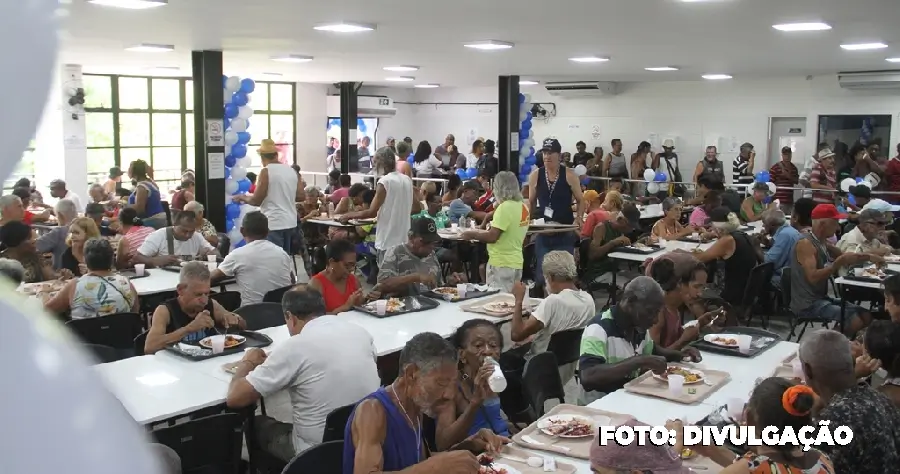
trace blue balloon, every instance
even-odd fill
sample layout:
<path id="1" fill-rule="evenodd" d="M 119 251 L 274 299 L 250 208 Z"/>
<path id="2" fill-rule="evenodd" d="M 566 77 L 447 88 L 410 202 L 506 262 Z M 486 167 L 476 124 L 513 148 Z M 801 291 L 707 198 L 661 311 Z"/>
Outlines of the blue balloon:
<path id="1" fill-rule="evenodd" d="M 772 197 L 770 196 L 766 196 L 763 202 L 768 205 L 772 200 Z"/>
<path id="2" fill-rule="evenodd" d="M 531 111 L 527 111 L 529 112 L 526 112 L 526 118 L 525 120 L 530 122 L 533 118 L 532 112 Z"/>
<path id="3" fill-rule="evenodd" d="M 531 121 L 523 121 L 521 125 L 521 131 L 523 135 L 527 135 L 527 132 L 532 129 L 532 125 Z"/>
<path id="4" fill-rule="evenodd" d="M 227 167 L 226 165 L 225 170 L 225 179 L 229 179 L 231 175 L 231 167 Z"/>
<path id="5" fill-rule="evenodd" d="M 231 119 L 230 119 L 226 117 L 223 122 L 224 128 L 226 130 L 228 130 L 231 126 Z"/>
<path id="6" fill-rule="evenodd" d="M 581 181 L 581 184 L 585 186 L 589 185 L 591 181 L 591 179 L 587 177 L 583 177 Z"/>
<path id="7" fill-rule="evenodd" d="M 226 85 L 228 78 L 228 76 L 224 75 L 222 77 L 223 89 L 227 88 L 226 87 Z"/>
<path id="8" fill-rule="evenodd" d="M 358 119 L 357 127 L 357 131 L 365 133 L 367 129 L 366 125 L 363 119 Z"/>
<path id="9" fill-rule="evenodd" d="M 249 132 L 237 132 L 237 136 L 238 138 L 237 143 L 243 145 L 245 145 L 249 143 L 251 136 Z"/>
<path id="10" fill-rule="evenodd" d="M 231 104 L 226 104 L 224 110 L 225 118 L 229 119 L 233 119 L 237 117 L 239 113 L 239 107 L 233 103 L 229 103 Z"/>
<path id="11" fill-rule="evenodd" d="M 255 83 L 251 78 L 246 78 L 241 80 L 240 88 L 239 90 L 245 94 L 249 94 L 255 91 Z"/>
<path id="12" fill-rule="evenodd" d="M 329 124 L 329 128 L 334 127 L 340 127 L 340 119 L 330 119 Z"/>
<path id="13" fill-rule="evenodd" d="M 478 174 L 478 170 L 475 168 L 469 168 L 466 170 L 466 174 L 467 178 L 472 179 L 476 178 Z"/>
<path id="14" fill-rule="evenodd" d="M 247 94 L 241 91 L 237 91 L 232 97 L 232 104 L 239 107 L 246 106 L 249 101 Z"/>
<path id="15" fill-rule="evenodd" d="M 856 183 L 860 183 L 864 181 L 864 178 L 860 177 L 856 177 L 858 178 L 855 178 Z"/>
<path id="16" fill-rule="evenodd" d="M 525 96 L 523 93 L 519 93 L 518 98 L 520 104 L 523 104 L 525 101 Z"/>
<path id="17" fill-rule="evenodd" d="M 251 186 L 251 183 L 249 179 L 245 178 L 239 181 L 238 182 L 239 188 L 239 192 L 244 193 L 248 192 Z"/>
<path id="18" fill-rule="evenodd" d="M 240 205 L 234 202 L 228 203 L 225 208 L 226 219 L 237 219 L 240 215 Z"/>
<path id="19" fill-rule="evenodd" d="M 529 156 L 535 156 L 535 151 L 534 147 L 529 147 Z"/>
<path id="20" fill-rule="evenodd" d="M 247 153 L 247 149 L 246 145 L 237 143 L 232 146 L 232 150 L 231 154 L 235 159 L 239 159 L 245 157 Z"/>
<path id="21" fill-rule="evenodd" d="M 238 248 L 240 248 L 247 244 L 246 243 L 245 239 L 240 240 L 235 246 L 236 250 Z"/>
<path id="22" fill-rule="evenodd" d="M 855 206 L 856 204 L 855 196 L 853 194 L 849 194 L 848 198 L 848 202 L 853 205 Z"/>
<path id="23" fill-rule="evenodd" d="M 654 180 L 657 182 L 666 182 L 667 178 L 666 174 L 664 172 L 660 171 L 655 174 Z"/>
<path id="24" fill-rule="evenodd" d="M 530 155 L 524 159 L 523 163 L 529 165 L 529 166 L 534 165 L 535 165 L 537 161 L 535 156 L 531 155 Z"/>
<path id="25" fill-rule="evenodd" d="M 236 163 L 236 158 L 232 155 L 230 154 L 225 157 L 225 167 L 230 168 L 234 167 Z"/>
<path id="26" fill-rule="evenodd" d="M 234 220 L 232 219 L 227 219 L 226 217 L 225 227 L 226 233 L 231 231 L 234 227 Z"/>
<path id="27" fill-rule="evenodd" d="M 529 174 L 524 174 L 524 173 L 519 175 L 519 179 L 521 183 L 524 183 L 528 181 Z"/>
<path id="28" fill-rule="evenodd" d="M 456 175 L 460 177 L 462 179 L 467 179 L 466 170 L 461 168 L 456 170 Z"/>
<path id="29" fill-rule="evenodd" d="M 755 181 L 761 183 L 766 183 L 771 181 L 771 177 L 769 172 L 765 170 L 764 170 L 757 172 L 755 176 Z"/>
<path id="30" fill-rule="evenodd" d="M 407 161 L 410 165 L 414 165 L 415 161 L 415 159 L 413 155 L 410 155 L 407 160 Z"/>

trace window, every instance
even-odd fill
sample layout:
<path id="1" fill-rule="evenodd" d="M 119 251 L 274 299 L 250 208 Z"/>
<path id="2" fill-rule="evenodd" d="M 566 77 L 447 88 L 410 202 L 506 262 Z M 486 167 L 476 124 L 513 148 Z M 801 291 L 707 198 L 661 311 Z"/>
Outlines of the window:
<path id="1" fill-rule="evenodd" d="M 827 143 L 837 155 L 836 165 L 838 170 L 851 164 L 852 157 L 846 156 L 850 148 L 858 142 L 869 145 L 879 144 L 879 156 L 872 158 L 891 158 L 893 150 L 890 144 L 892 115 L 833 115 L 831 116 L 819 116 L 819 122 L 818 143 Z"/>
<path id="2" fill-rule="evenodd" d="M 149 162 L 154 171 L 154 178 L 166 187 L 174 187 L 180 184 L 182 170 L 194 167 L 195 140 L 193 82 L 190 78 L 146 77 L 84 74 L 83 79 L 86 95 L 87 169 L 89 182 L 104 182 L 111 166 L 120 166 L 125 172 L 132 161 L 141 159 Z M 294 163 L 295 86 L 290 83 L 257 82 L 249 106 L 256 110 L 250 121 L 251 142 L 247 152 L 253 162 L 251 169 L 258 172 L 260 164 L 256 151 L 262 139 L 272 137 L 280 147 L 282 163 Z M 30 146 L 16 175 L 28 173 L 29 166 L 33 171 Z"/>

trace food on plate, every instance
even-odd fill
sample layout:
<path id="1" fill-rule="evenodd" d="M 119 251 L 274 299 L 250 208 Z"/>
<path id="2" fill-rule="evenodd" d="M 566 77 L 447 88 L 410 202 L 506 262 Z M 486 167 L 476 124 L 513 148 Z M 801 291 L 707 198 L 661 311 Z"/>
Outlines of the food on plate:
<path id="1" fill-rule="evenodd" d="M 459 296 L 458 290 L 456 288 L 448 287 L 442 287 L 432 290 L 434 293 L 446 296 L 449 296 L 453 298 L 458 298 Z"/>
<path id="2" fill-rule="evenodd" d="M 405 306 L 402 300 L 398 298 L 391 298 L 387 300 L 386 308 L 386 312 L 396 312 L 402 310 Z M 374 301 L 366 304 L 365 308 L 371 311 L 376 311 L 376 302 Z"/>
<path id="3" fill-rule="evenodd" d="M 689 459 L 693 457 L 694 453 L 692 449 L 686 447 L 682 449 L 681 456 L 682 459 Z"/>
<path id="4" fill-rule="evenodd" d="M 631 247 L 637 249 L 647 249 L 648 247 L 647 245 L 643 243 L 638 242 L 633 244 L 632 243 Z"/>
<path id="5" fill-rule="evenodd" d="M 880 269 L 876 267 L 870 267 L 863 270 L 863 275 L 867 277 L 874 278 L 883 279 L 887 277 L 886 273 Z"/>
<path id="6" fill-rule="evenodd" d="M 711 342 L 718 344 L 729 346 L 738 346 L 738 341 L 733 338 L 717 337 L 713 337 Z"/>
<path id="7" fill-rule="evenodd" d="M 512 302 L 502 301 L 485 304 L 483 307 L 483 309 L 489 312 L 498 313 L 505 313 L 513 311 L 516 305 Z"/>
<path id="8" fill-rule="evenodd" d="M 551 418 L 546 419 L 547 426 L 541 430 L 552 436 L 569 437 L 581 437 L 593 435 L 593 426 L 585 420 L 580 418 Z"/>
<path id="9" fill-rule="evenodd" d="M 703 378 L 701 374 L 679 366 L 668 366 L 666 372 L 660 377 L 667 379 L 669 375 L 679 375 L 685 378 L 685 383 L 694 383 L 699 381 Z"/>
<path id="10" fill-rule="evenodd" d="M 225 341 L 224 346 L 227 348 L 233 347 L 238 345 L 242 343 L 244 339 L 239 339 L 231 335 L 226 335 L 225 337 Z"/>

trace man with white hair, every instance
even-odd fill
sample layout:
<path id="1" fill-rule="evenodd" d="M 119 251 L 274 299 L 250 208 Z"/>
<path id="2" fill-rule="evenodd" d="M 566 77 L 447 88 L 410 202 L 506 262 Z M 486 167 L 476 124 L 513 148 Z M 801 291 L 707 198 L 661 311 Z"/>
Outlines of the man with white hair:
<path id="1" fill-rule="evenodd" d="M 199 232 L 203 238 L 207 240 L 213 247 L 217 247 L 219 242 L 217 231 L 210 221 L 206 220 L 204 216 L 204 205 L 196 201 L 189 201 L 184 207 L 184 211 L 193 212 L 197 217 L 198 222 L 200 222 L 197 232 Z"/>
<path id="2" fill-rule="evenodd" d="M 776 288 L 780 288 L 781 276 L 784 269 L 790 265 L 790 255 L 801 236 L 799 231 L 787 222 L 784 212 L 778 209 L 767 210 L 762 214 L 763 234 L 758 234 L 764 245 L 768 247 L 764 255 L 764 263 L 773 263 L 774 272 L 771 281 Z"/>
<path id="3" fill-rule="evenodd" d="M 23 266 L 19 261 L 7 258 L 0 258 L 0 275 L 7 277 L 10 281 L 16 285 L 21 284 L 24 279 L 25 270 Z"/>
<path id="4" fill-rule="evenodd" d="M 78 216 L 79 211 L 76 203 L 68 199 L 60 199 L 55 206 L 55 211 L 58 225 L 49 232 L 39 237 L 36 241 L 36 249 L 38 253 L 52 253 L 52 264 L 54 270 L 59 270 L 62 265 L 62 256 L 69 247 L 66 243 L 66 238 L 69 232 L 69 226 L 74 219 Z"/>
<path id="5" fill-rule="evenodd" d="M 816 393 L 824 407 L 815 416 L 820 421 L 830 421 L 829 426 L 833 433 L 836 427 L 847 426 L 852 430 L 853 436 L 852 442 L 846 446 L 832 445 L 820 445 L 816 448 L 828 455 L 833 463 L 835 473 L 873 474 L 894 473 L 900 472 L 900 410 L 884 395 L 874 390 L 867 384 L 858 384 L 849 340 L 838 332 L 830 330 L 815 331 L 801 343 L 798 356 L 801 362 L 806 382 Z"/>
<path id="6" fill-rule="evenodd" d="M 687 357 L 696 362 L 702 359 L 695 347 L 687 347 L 680 351 L 667 349 L 653 342 L 649 330 L 657 321 L 660 312 L 664 305 L 664 292 L 657 282 L 646 276 L 639 276 L 630 281 L 625 287 L 619 304 L 595 317 L 589 324 L 582 335 L 579 367 L 582 386 L 587 393 L 586 398 L 594 399 L 622 388 L 628 382 L 648 369 L 661 374 L 667 369 L 667 362 L 679 362 Z"/>
<path id="7" fill-rule="evenodd" d="M 25 211 L 22 200 L 14 194 L 10 194 L 6 195 L 0 196 L 0 227 L 10 221 L 23 221 L 25 215 Z"/>

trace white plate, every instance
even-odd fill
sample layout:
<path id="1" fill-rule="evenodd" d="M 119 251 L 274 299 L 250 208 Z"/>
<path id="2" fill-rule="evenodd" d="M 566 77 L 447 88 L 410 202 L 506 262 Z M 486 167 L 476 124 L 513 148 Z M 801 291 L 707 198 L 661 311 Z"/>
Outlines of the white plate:
<path id="1" fill-rule="evenodd" d="M 501 469 L 505 470 L 507 474 L 523 474 L 518 470 L 508 465 L 496 462 L 493 462 L 490 467 L 497 471 Z"/>
<path id="2" fill-rule="evenodd" d="M 552 416 L 546 417 L 538 421 L 537 428 L 543 433 L 549 436 L 556 436 L 562 438 L 581 438 L 590 436 L 594 436 L 595 427 L 597 426 L 595 420 L 584 416 L 576 415 L 556 415 Z M 568 422 L 575 420 L 579 421 L 589 425 L 591 428 L 590 433 L 583 435 L 574 436 L 570 435 L 555 435 L 549 429 L 554 423 L 554 421 Z"/>
<path id="3" fill-rule="evenodd" d="M 701 371 L 685 367 L 678 367 L 680 368 L 700 376 L 700 378 L 696 381 L 691 382 L 687 381 L 684 382 L 685 385 L 689 385 L 703 383 L 705 379 L 705 374 Z M 650 374 L 657 380 L 668 384 L 667 378 L 655 373 Z"/>
<path id="4" fill-rule="evenodd" d="M 741 336 L 734 334 L 706 334 L 703 339 L 707 342 L 721 347 L 736 348 L 739 346 L 739 340 Z M 729 344 L 720 341 L 716 341 L 717 337 L 719 339 L 734 339 L 734 344 Z"/>
<path id="5" fill-rule="evenodd" d="M 229 347 L 225 347 L 226 350 L 242 345 L 246 342 L 246 338 L 239 335 L 231 334 L 229 335 L 216 335 L 205 338 L 200 341 L 199 344 L 202 347 L 210 349 L 212 348 L 212 341 L 215 339 L 220 338 L 224 339 L 226 336 L 230 336 L 237 340 L 238 343 Z"/>
<path id="6" fill-rule="evenodd" d="M 486 304 L 482 307 L 485 311 L 496 314 L 505 314 L 513 312 L 515 303 L 511 303 L 506 301 L 500 302 L 494 302 Z M 501 304 L 511 304 L 508 308 L 504 307 L 502 308 L 498 306 Z"/>

